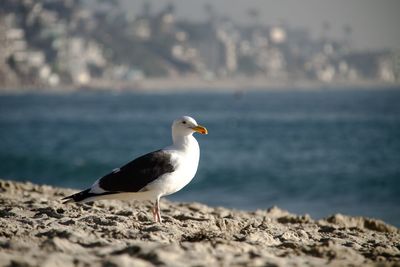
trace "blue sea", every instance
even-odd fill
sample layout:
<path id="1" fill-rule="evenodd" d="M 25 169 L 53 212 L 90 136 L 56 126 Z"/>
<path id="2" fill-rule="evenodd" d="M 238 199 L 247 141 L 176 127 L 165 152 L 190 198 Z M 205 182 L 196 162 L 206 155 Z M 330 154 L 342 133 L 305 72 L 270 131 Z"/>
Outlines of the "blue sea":
<path id="1" fill-rule="evenodd" d="M 265 209 L 274 205 L 298 214 L 308 213 L 314 218 L 320 218 L 335 213 L 376 217 L 400 227 L 400 88 L 388 89 L 358 90 L 353 89 L 294 91 L 232 92 L 151 93 L 118 92 L 33 93 L 0 95 L 0 178 L 81 189 L 91 185 L 94 180 L 138 156 L 171 144 L 170 127 L 172 120 L 181 115 L 189 115 L 208 128 L 210 135 L 196 137 L 201 147 L 201 158 L 198 172 L 194 180 L 183 190 L 167 198 L 178 201 L 198 201 L 214 206 L 222 206 L 248 210 Z"/>

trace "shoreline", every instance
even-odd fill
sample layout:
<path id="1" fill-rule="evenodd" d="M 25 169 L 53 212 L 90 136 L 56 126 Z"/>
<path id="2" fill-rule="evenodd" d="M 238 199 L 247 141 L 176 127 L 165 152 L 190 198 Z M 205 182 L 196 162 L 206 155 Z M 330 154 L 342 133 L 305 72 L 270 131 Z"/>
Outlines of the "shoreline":
<path id="1" fill-rule="evenodd" d="M 200 78 L 181 78 L 177 79 L 167 78 L 154 78 L 133 82 L 114 81 L 96 80 L 88 84 L 79 86 L 75 85 L 60 85 L 53 87 L 42 85 L 17 85 L 5 87 L 0 87 L 0 94 L 11 93 L 50 92 L 66 93 L 83 91 L 126 92 L 174 93 L 175 92 L 229 92 L 240 93 L 250 91 L 286 91 L 291 90 L 296 91 L 332 90 L 357 89 L 373 89 L 377 90 L 382 88 L 395 89 L 400 88 L 400 83 L 388 83 L 376 81 L 370 81 L 366 80 L 353 82 L 340 81 L 329 83 L 314 81 L 303 80 L 295 81 L 272 81 L 262 78 L 255 77 L 254 79 L 248 78 L 239 78 L 235 77 L 231 79 L 224 79 L 208 81 Z"/>
<path id="2" fill-rule="evenodd" d="M 155 223 L 151 221 L 150 203 L 141 202 L 102 201 L 86 204 L 63 204 L 59 200 L 74 190 L 20 182 L 0 180 L 0 266 L 197 266 L 378 266 L 397 266 L 400 262 L 400 230 L 380 220 L 362 217 L 354 217 L 336 214 L 315 221 L 308 215 L 296 215 L 275 207 L 266 210 L 248 211 L 233 210 L 221 207 L 211 207 L 198 203 L 178 203 L 162 199 L 161 204 L 164 224 Z"/>

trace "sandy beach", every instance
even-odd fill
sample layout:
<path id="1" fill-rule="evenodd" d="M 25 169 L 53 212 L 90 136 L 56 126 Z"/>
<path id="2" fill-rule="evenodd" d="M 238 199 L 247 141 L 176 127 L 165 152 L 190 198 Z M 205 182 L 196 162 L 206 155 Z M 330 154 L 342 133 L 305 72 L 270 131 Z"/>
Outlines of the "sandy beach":
<path id="1" fill-rule="evenodd" d="M 53 266 L 232 266 L 400 266 L 400 230 L 379 220 L 360 217 L 352 217 L 336 214 L 320 220 L 315 220 L 306 215 L 295 215 L 275 207 L 265 210 L 259 210 L 252 212 L 210 207 L 197 203 L 176 203 L 163 199 L 161 206 L 164 224 L 153 223 L 149 203 L 109 201 L 90 204 L 62 204 L 60 199 L 75 190 L 0 180 L 0 266 Z"/>

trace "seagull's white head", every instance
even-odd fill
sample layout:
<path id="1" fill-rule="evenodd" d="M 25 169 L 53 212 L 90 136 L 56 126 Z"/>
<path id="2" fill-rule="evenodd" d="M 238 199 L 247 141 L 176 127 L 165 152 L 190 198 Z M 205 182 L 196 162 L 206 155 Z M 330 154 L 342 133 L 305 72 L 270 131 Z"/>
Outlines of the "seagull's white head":
<path id="1" fill-rule="evenodd" d="M 198 125 L 196 121 L 192 118 L 188 116 L 184 116 L 175 120 L 174 121 L 172 125 L 172 130 L 173 136 L 186 136 L 191 135 L 195 132 L 197 132 L 201 134 L 208 134 L 207 130 L 204 126 Z"/>

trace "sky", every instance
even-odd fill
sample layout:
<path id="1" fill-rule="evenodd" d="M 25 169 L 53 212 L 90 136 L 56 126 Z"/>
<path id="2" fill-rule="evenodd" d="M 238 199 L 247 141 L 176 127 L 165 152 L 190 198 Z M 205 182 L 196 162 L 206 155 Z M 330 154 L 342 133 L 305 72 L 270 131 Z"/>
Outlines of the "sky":
<path id="1" fill-rule="evenodd" d="M 247 11 L 252 8 L 259 11 L 259 21 L 267 25 L 276 24 L 280 22 L 286 23 L 294 27 L 304 27 L 310 30 L 313 36 L 317 37 L 322 35 L 323 29 L 322 25 L 325 21 L 329 23 L 330 29 L 326 35 L 337 38 L 343 38 L 343 26 L 347 24 L 351 26 L 353 32 L 351 40 L 354 47 L 362 50 L 388 48 L 393 49 L 400 49 L 400 0 L 172 0 L 168 1 L 150 0 L 146 0 L 152 3 L 155 12 L 168 3 L 174 3 L 175 5 L 178 18 L 200 21 L 204 21 L 206 18 L 204 10 L 204 5 L 208 3 L 212 4 L 217 12 L 230 17 L 239 22 L 248 23 L 250 19 Z M 122 0 L 124 6 L 131 9 L 133 14 L 137 13 L 145 0 Z"/>

